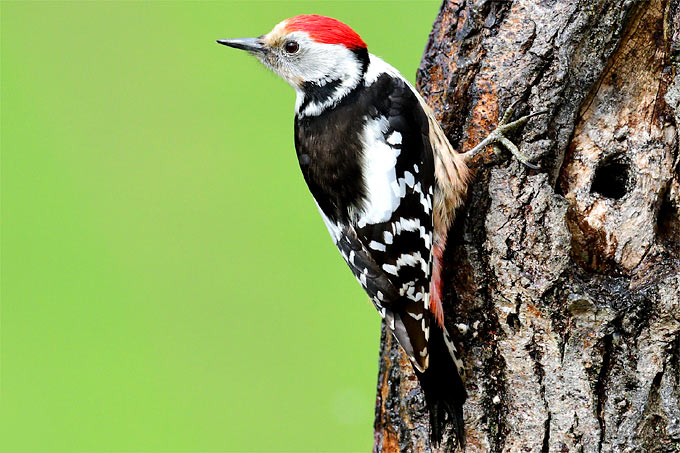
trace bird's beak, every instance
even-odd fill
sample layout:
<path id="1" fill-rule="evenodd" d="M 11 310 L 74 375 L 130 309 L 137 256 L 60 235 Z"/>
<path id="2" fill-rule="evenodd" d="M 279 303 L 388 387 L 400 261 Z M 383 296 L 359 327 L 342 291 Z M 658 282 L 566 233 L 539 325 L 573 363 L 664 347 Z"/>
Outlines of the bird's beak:
<path id="1" fill-rule="evenodd" d="M 216 41 L 217 43 L 238 49 L 245 50 L 251 53 L 261 53 L 265 50 L 259 38 L 243 38 L 239 39 L 221 39 Z"/>

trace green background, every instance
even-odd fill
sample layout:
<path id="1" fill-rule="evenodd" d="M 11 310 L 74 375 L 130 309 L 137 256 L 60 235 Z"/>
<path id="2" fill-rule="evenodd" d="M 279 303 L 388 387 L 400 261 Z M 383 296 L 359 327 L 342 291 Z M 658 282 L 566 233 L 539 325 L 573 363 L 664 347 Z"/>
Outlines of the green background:
<path id="1" fill-rule="evenodd" d="M 249 56 L 213 43 L 216 38 L 258 36 L 286 17 L 303 13 L 318 13 L 344 20 L 363 36 L 370 48 L 413 79 L 440 2 L 265 2 L 1 1 L 2 284 L 2 352 L 0 450 L 7 451 L 370 451 L 379 342 L 379 318 L 335 249 L 301 177 L 292 143 L 294 91 Z"/>

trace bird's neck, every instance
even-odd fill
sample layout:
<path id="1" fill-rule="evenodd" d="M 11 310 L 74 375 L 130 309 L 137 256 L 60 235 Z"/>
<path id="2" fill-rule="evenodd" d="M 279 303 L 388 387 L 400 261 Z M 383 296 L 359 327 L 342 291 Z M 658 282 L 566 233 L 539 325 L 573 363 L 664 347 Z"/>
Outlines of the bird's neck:
<path id="1" fill-rule="evenodd" d="M 344 98 L 362 83 L 362 76 L 359 74 L 340 79 L 325 80 L 312 82 L 303 82 L 302 87 L 297 90 L 296 105 L 296 116 L 301 117 L 317 116 L 325 111 L 334 107 Z"/>

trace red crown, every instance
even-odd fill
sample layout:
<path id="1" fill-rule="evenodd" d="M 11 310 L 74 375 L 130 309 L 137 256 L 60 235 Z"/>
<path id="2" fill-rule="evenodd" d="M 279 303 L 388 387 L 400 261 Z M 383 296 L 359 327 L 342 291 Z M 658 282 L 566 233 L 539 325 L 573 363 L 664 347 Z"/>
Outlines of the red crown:
<path id="1" fill-rule="evenodd" d="M 288 32 L 297 31 L 307 32 L 312 39 L 318 43 L 331 44 L 341 44 L 351 50 L 358 49 L 366 49 L 366 45 L 359 35 L 355 32 L 347 25 L 335 19 L 318 15 L 300 15 L 287 19 L 285 28 Z"/>

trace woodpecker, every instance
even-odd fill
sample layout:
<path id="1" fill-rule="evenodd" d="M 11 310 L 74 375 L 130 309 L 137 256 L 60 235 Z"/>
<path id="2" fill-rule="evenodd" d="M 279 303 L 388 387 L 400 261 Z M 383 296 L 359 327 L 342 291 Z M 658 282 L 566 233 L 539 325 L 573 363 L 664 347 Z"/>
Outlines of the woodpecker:
<path id="1" fill-rule="evenodd" d="M 442 257 L 446 247 L 447 235 L 457 208 L 462 204 L 470 177 L 469 162 L 488 145 L 502 144 L 527 165 L 535 168 L 503 134 L 525 122 L 532 114 L 510 123 L 511 107 L 493 133 L 469 152 L 462 154 L 453 149 L 429 106 L 409 82 L 393 67 L 369 52 L 362 38 L 346 24 L 332 18 L 316 15 L 301 15 L 282 21 L 267 34 L 254 38 L 217 40 L 219 44 L 249 52 L 293 87 L 296 93 L 294 132 L 295 147 L 301 171 L 330 235 L 351 270 L 384 320 L 385 324 L 408 356 L 421 385 L 430 417 L 431 441 L 438 446 L 447 423 L 452 424 L 459 445 L 464 443 L 463 407 L 466 397 L 463 365 L 444 323 L 442 304 Z"/>

